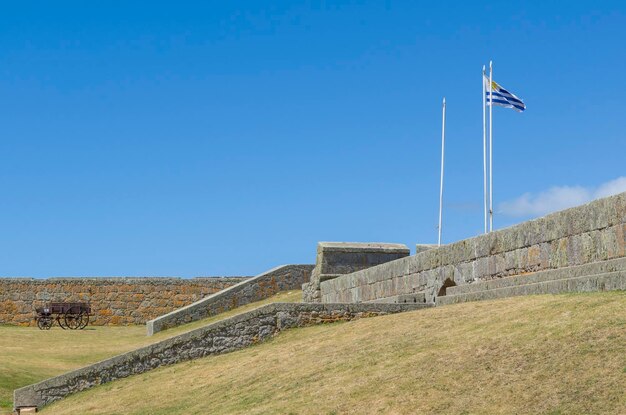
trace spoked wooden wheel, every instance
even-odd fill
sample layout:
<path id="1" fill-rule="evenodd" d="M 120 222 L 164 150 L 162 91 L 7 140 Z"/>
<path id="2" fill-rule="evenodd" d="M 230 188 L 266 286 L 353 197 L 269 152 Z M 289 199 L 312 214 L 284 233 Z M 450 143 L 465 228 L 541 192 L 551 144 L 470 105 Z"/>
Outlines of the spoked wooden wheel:
<path id="1" fill-rule="evenodd" d="M 83 321 L 81 312 L 76 312 L 73 308 L 69 308 L 64 315 L 64 322 L 67 328 L 74 330 L 81 328 Z"/>
<path id="2" fill-rule="evenodd" d="M 64 330 L 68 329 L 68 328 L 64 321 L 64 318 L 61 318 L 61 315 L 57 315 L 56 320 L 57 321 L 59 326 Z"/>
<path id="3" fill-rule="evenodd" d="M 82 330 L 83 329 L 89 324 L 89 320 L 90 318 L 88 314 L 81 313 L 81 324 L 79 328 L 80 329 Z"/>
<path id="4" fill-rule="evenodd" d="M 53 322 L 51 317 L 47 316 L 42 316 L 44 317 L 39 317 L 37 320 L 37 326 L 38 326 L 40 330 L 49 330 L 52 326 Z"/>

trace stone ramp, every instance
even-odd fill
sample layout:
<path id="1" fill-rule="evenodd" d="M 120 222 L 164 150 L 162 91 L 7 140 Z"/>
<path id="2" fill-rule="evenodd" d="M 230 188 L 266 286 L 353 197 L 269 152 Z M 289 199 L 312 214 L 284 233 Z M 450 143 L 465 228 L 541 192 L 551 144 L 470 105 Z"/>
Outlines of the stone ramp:
<path id="1" fill-rule="evenodd" d="M 581 275 L 573 277 L 557 279 L 547 279 L 536 282 L 519 282 L 516 284 L 503 285 L 498 288 L 490 288 L 483 290 L 479 290 L 437 297 L 436 302 L 437 306 L 473 301 L 489 300 L 515 296 L 543 294 L 555 294 L 575 292 L 589 292 L 619 290 L 626 290 L 626 270 L 607 272 L 589 275 Z M 559 274 L 550 274 L 550 276 L 555 276 Z"/>
<path id="2" fill-rule="evenodd" d="M 72 394 L 106 383 L 133 375 L 143 373 L 159 367 L 208 356 L 239 350 L 266 340 L 286 329 L 336 322 L 416 310 L 432 306 L 432 304 L 341 304 L 273 303 L 155 343 L 55 377 L 18 389 L 14 391 L 14 407 L 18 413 L 23 408 L 39 408 Z"/>
<path id="3" fill-rule="evenodd" d="M 616 259 L 596 262 L 577 266 L 540 271 L 514 276 L 467 284 L 456 286 L 448 287 L 446 291 L 446 296 L 463 294 L 509 287 L 519 285 L 530 284 L 554 280 L 573 278 L 582 276 L 599 274 L 617 271 L 626 270 L 626 257 Z"/>
<path id="4" fill-rule="evenodd" d="M 148 337 L 157 332 L 209 317 L 247 304 L 268 298 L 281 291 L 300 289 L 304 281 L 308 280 L 313 269 L 314 265 L 282 265 L 269 270 L 193 303 L 151 320 L 146 323 Z"/>
<path id="5" fill-rule="evenodd" d="M 553 293 L 599 291 L 615 289 L 625 289 L 620 279 L 624 277 L 626 270 L 626 257 L 596 262 L 576 266 L 540 271 L 514 276 L 455 286 L 445 287 L 445 295 L 436 297 L 436 306 L 463 302 L 523 295 Z M 425 291 L 409 294 L 402 294 L 370 300 L 363 303 L 396 304 L 422 304 L 427 302 Z"/>

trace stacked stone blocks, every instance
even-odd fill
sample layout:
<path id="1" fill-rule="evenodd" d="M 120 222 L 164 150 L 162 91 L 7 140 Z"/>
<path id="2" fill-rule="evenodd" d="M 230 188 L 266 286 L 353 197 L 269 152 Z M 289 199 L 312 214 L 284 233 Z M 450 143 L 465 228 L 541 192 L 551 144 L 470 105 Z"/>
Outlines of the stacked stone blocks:
<path id="1" fill-rule="evenodd" d="M 66 278 L 34 279 L 30 278 L 0 278 L 0 324 L 34 325 L 34 309 L 50 302 L 89 302 L 95 315 L 90 322 L 96 325 L 117 325 L 142 324 L 153 318 L 189 304 L 246 280 L 247 277 L 214 277 L 183 279 L 179 278 L 77 278 Z"/>
<path id="2" fill-rule="evenodd" d="M 423 252 L 320 283 L 322 302 L 364 302 L 397 295 L 424 292 L 428 301 L 434 302 L 436 295 L 447 279 L 457 285 L 523 274 L 548 269 L 553 269 L 584 264 L 626 256 L 626 193 L 598 200 L 586 205 L 562 211 L 508 228 Z"/>
<path id="3" fill-rule="evenodd" d="M 340 242 L 319 242 L 317 246 L 316 264 L 309 282 L 302 285 L 304 302 L 321 302 L 320 283 L 337 278 L 344 274 L 347 274 L 362 270 L 384 263 L 408 256 L 410 252 L 404 244 L 382 243 L 362 243 Z"/>

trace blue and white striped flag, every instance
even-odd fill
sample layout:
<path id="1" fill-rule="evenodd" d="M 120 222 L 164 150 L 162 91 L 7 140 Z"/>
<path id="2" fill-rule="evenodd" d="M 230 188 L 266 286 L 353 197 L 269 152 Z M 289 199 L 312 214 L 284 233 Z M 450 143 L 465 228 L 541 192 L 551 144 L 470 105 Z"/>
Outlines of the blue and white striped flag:
<path id="1" fill-rule="evenodd" d="M 513 108 L 519 112 L 525 111 L 526 107 L 523 101 L 519 98 L 505 89 L 494 81 L 492 81 L 493 101 L 493 106 L 501 106 L 507 108 Z M 488 106 L 490 105 L 489 86 L 489 78 L 485 74 L 484 76 L 486 105 Z"/>

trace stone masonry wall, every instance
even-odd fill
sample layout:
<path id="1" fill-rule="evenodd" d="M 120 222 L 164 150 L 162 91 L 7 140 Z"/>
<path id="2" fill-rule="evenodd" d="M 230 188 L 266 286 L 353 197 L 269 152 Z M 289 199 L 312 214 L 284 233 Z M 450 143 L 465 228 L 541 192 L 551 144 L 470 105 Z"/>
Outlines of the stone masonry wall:
<path id="1" fill-rule="evenodd" d="M 410 251 L 406 245 L 389 243 L 324 242 L 319 242 L 317 246 L 316 264 L 309 281 L 302 285 L 304 302 L 321 302 L 320 282 L 338 277 L 343 274 L 348 274 L 400 258 L 408 256 Z"/>
<path id="2" fill-rule="evenodd" d="M 272 269 L 189 305 L 173 311 L 147 322 L 147 334 L 151 335 L 160 331 L 221 313 L 246 304 L 267 298 L 281 291 L 299 289 L 304 282 L 310 278 L 313 265 L 284 265 Z"/>
<path id="3" fill-rule="evenodd" d="M 458 285 L 544 270 L 579 265 L 626 256 L 626 192 L 618 195 L 598 200 L 585 205 L 569 209 L 511 227 L 427 251 L 323 282 L 320 287 L 323 303 L 363 302 L 396 295 L 425 292 L 427 302 L 433 302 L 443 285 Z"/>
<path id="4" fill-rule="evenodd" d="M 151 319 L 194 302 L 209 295 L 244 281 L 247 277 L 212 277 L 187 279 L 177 278 L 76 278 L 65 278 L 35 279 L 29 278 L 0 278 L 0 324 L 34 325 L 34 309 L 48 302 L 60 302 L 81 301 L 90 302 L 94 315 L 90 323 L 97 325 L 117 325 L 142 324 Z"/>
<path id="5" fill-rule="evenodd" d="M 184 361 L 241 349 L 268 339 L 285 329 L 401 312 L 423 308 L 425 305 L 405 304 L 320 304 L 274 303 L 159 342 L 44 381 L 15 390 L 14 395 L 14 407 L 41 407 L 77 392 L 132 375 L 143 373 L 161 366 L 173 364 Z"/>

